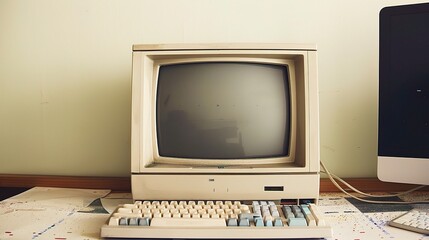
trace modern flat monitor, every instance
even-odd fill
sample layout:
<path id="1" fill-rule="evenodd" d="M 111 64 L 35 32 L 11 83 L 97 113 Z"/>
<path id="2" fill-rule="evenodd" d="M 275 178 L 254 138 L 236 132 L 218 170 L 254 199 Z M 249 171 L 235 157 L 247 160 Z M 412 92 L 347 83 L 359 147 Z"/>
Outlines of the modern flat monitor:
<path id="1" fill-rule="evenodd" d="M 389 7 L 380 10 L 379 69 L 379 108 L 378 131 L 378 176 L 382 181 L 421 184 L 429 185 L 429 26 L 429 3 Z"/>
<path id="2" fill-rule="evenodd" d="M 132 191 L 134 199 L 168 200 L 211 199 L 225 200 L 268 199 L 317 199 L 319 188 L 319 128 L 316 48 L 311 45 L 261 44 L 205 44 L 201 45 L 174 44 L 170 45 L 134 45 L 133 51 L 132 100 Z"/>

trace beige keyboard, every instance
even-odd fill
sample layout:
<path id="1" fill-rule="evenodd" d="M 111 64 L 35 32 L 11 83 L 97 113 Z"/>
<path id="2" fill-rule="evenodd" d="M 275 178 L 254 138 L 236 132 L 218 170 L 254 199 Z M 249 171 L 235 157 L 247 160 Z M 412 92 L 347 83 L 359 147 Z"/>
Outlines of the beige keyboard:
<path id="1" fill-rule="evenodd" d="M 292 205 L 281 205 L 272 201 L 255 201 L 251 202 L 233 201 L 137 201 L 133 204 L 126 204 L 118 207 L 101 229 L 101 237 L 128 238 L 245 238 L 326 238 L 332 237 L 332 229 L 326 222 L 322 215 L 314 204 Z"/>

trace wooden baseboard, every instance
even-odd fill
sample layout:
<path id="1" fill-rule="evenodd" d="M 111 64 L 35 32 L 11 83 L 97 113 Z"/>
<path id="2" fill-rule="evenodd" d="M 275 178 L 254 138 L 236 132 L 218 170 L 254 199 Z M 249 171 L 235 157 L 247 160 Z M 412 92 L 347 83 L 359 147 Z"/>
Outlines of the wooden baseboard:
<path id="1" fill-rule="evenodd" d="M 37 186 L 42 187 L 56 187 L 73 188 L 96 189 L 111 189 L 112 191 L 123 192 L 131 192 L 131 181 L 130 177 L 96 177 L 74 176 L 57 176 L 35 175 L 0 174 L 0 187 L 28 187 L 28 188 Z M 416 186 L 417 185 L 390 183 L 382 182 L 375 178 L 351 178 L 345 180 L 354 187 L 364 192 L 396 192 L 408 190 Z M 320 182 L 320 192 L 340 192 L 328 179 L 323 178 Z M 425 187 L 424 190 L 429 191 L 429 187 Z"/>
<path id="2" fill-rule="evenodd" d="M 345 181 L 352 186 L 357 189 L 363 192 L 396 192 L 407 191 L 420 185 L 409 184 L 383 182 L 376 178 L 346 178 Z M 323 178 L 320 182 L 320 192 L 341 192 L 328 178 Z M 423 188 L 419 190 L 425 191 L 429 191 L 429 185 Z M 343 184 L 338 184 L 346 190 L 350 189 Z"/>
<path id="3" fill-rule="evenodd" d="M 131 192 L 131 179 L 128 177 L 97 177 L 75 176 L 60 176 L 38 175 L 26 175 L 4 174 L 0 174 L 0 187 L 24 187 L 28 188 L 37 186 L 42 187 L 55 187 L 72 188 L 95 189 L 111 189 L 112 191 L 127 192 Z"/>

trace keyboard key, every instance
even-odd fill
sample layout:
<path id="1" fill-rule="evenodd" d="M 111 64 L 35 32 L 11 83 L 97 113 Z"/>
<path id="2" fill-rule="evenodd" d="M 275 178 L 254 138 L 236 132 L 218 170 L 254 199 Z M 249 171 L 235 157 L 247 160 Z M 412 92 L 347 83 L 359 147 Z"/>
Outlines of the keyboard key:
<path id="1" fill-rule="evenodd" d="M 146 217 L 142 217 L 144 218 L 139 218 L 138 223 L 139 226 L 149 226 L 150 224 L 150 219 Z"/>
<path id="2" fill-rule="evenodd" d="M 240 208 L 241 211 L 245 211 L 249 210 L 249 207 L 246 205 L 241 205 Z"/>
<path id="3" fill-rule="evenodd" d="M 226 226 L 226 223 L 224 219 L 197 218 L 188 218 L 190 219 L 182 218 L 155 218 L 151 220 L 150 226 L 165 227 L 213 227 L 219 227 Z"/>
<path id="4" fill-rule="evenodd" d="M 129 219 L 128 220 L 128 225 L 131 226 L 137 226 L 138 224 L 138 218 L 131 218 Z"/>
<path id="5" fill-rule="evenodd" d="M 274 222 L 274 226 L 277 227 L 283 227 L 284 226 L 282 221 L 280 217 L 276 218 L 275 218 Z"/>
<path id="6" fill-rule="evenodd" d="M 120 217 L 116 217 L 112 216 L 113 217 L 110 217 L 108 225 L 113 226 L 118 226 L 119 224 Z"/>
<path id="7" fill-rule="evenodd" d="M 283 212 L 287 219 L 288 218 L 289 218 L 293 216 L 294 218 L 294 215 L 290 206 L 282 206 L 282 210 Z"/>
<path id="8" fill-rule="evenodd" d="M 238 222 L 237 218 L 229 218 L 227 222 L 227 225 L 230 226 L 238 226 Z"/>
<path id="9" fill-rule="evenodd" d="M 265 226 L 268 227 L 273 227 L 273 221 L 271 220 L 265 220 Z"/>
<path id="10" fill-rule="evenodd" d="M 119 221 L 119 225 L 128 225 L 128 219 L 126 218 L 120 218 Z"/>
<path id="11" fill-rule="evenodd" d="M 132 209 L 131 208 L 127 208 L 123 207 L 125 208 L 118 208 L 117 211 L 119 213 L 132 213 Z"/>
<path id="12" fill-rule="evenodd" d="M 264 227 L 264 223 L 262 217 L 258 216 L 254 218 L 255 226 L 258 227 Z"/>
<path id="13" fill-rule="evenodd" d="M 243 218 L 239 220 L 239 225 L 240 227 L 245 226 L 243 227 L 248 227 L 250 226 L 250 222 L 249 219 L 245 218 Z"/>
<path id="14" fill-rule="evenodd" d="M 307 226 L 307 222 L 306 222 L 305 218 L 289 218 L 288 221 L 288 225 L 291 226 Z"/>
<path id="15" fill-rule="evenodd" d="M 310 210 L 307 205 L 301 205 L 301 208 L 305 218 L 307 222 L 307 225 L 310 226 L 316 226 L 316 221 Z"/>
<path id="16" fill-rule="evenodd" d="M 273 217 L 280 217 L 280 212 L 279 214 L 278 210 L 273 211 L 271 214 Z"/>

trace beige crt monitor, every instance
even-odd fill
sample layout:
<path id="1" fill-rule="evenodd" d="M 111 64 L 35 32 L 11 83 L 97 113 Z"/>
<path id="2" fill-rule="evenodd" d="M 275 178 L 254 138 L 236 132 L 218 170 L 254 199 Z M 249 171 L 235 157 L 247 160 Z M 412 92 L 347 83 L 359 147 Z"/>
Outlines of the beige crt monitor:
<path id="1" fill-rule="evenodd" d="M 316 47 L 312 45 L 282 44 L 169 44 L 163 45 L 133 45 L 132 102 L 132 141 L 131 148 L 132 192 L 134 200 L 212 200 L 291 199 L 316 201 L 319 193 L 319 127 Z"/>

